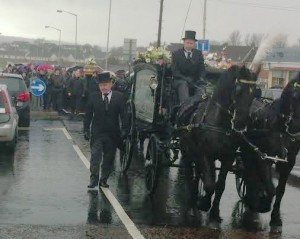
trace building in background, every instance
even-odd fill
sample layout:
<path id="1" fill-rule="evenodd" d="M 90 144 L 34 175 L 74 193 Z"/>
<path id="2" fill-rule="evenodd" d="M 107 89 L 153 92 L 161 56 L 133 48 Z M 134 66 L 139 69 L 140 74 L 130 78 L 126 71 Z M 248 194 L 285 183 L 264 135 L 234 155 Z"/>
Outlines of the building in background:
<path id="1" fill-rule="evenodd" d="M 300 47 L 294 47 L 292 48 L 274 48 L 270 54 L 265 58 L 263 65 L 263 70 L 268 72 L 265 79 L 267 84 L 267 88 L 275 87 L 279 87 L 283 88 L 289 81 L 297 75 L 300 70 Z"/>

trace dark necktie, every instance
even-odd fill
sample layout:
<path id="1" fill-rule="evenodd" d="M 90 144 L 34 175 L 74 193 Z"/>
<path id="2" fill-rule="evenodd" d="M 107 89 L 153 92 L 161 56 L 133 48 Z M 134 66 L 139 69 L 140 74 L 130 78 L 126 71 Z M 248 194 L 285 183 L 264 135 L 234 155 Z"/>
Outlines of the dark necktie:
<path id="1" fill-rule="evenodd" d="M 104 101 L 105 107 L 105 111 L 108 111 L 109 101 L 108 94 L 104 94 Z"/>
<path id="2" fill-rule="evenodd" d="M 187 60 L 191 60 L 192 59 L 191 56 L 191 52 L 187 52 Z"/>

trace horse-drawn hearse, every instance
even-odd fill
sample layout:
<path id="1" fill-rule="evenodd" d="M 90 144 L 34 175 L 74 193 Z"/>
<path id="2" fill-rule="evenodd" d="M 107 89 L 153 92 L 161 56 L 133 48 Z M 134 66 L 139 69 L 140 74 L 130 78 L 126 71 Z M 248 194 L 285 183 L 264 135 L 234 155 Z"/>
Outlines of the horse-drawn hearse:
<path id="1" fill-rule="evenodd" d="M 128 129 L 121 158 L 121 166 L 123 173 L 129 169 L 135 150 L 139 149 L 144 154 L 145 176 L 145 183 L 148 193 L 154 197 L 161 170 L 165 167 L 183 167 L 185 171 L 186 182 L 190 191 L 187 195 L 190 207 L 195 207 L 203 211 L 210 211 L 209 216 L 210 220 L 220 224 L 219 207 L 221 197 L 225 188 L 225 183 L 228 172 L 235 173 L 237 193 L 251 210 L 258 212 L 270 211 L 272 199 L 276 193 L 276 200 L 272 215 L 271 225 L 280 231 L 281 223 L 279 208 L 287 177 L 295 162 L 295 156 L 300 148 L 298 131 L 297 127 L 298 107 L 296 103 L 300 98 L 300 88 L 296 79 L 284 92 L 284 96 L 275 102 L 266 102 L 257 95 L 258 91 L 256 84 L 259 68 L 250 70 L 245 66 L 233 66 L 225 70 L 207 67 L 206 79 L 208 83 L 206 87 L 194 85 L 201 92 L 178 107 L 176 103 L 176 94 L 172 85 L 172 73 L 169 66 L 144 63 L 139 63 L 133 67 L 133 72 L 127 79 L 131 86 L 127 88 L 128 98 L 125 111 Z M 280 173 L 279 184 L 276 192 L 272 181 L 271 166 L 275 162 Z M 288 108 L 287 112 L 282 112 L 280 106 L 284 104 Z M 222 164 L 217 169 L 215 165 L 215 160 L 219 160 Z M 294 154 L 287 154 L 286 148 L 290 147 Z M 144 141 L 148 143 L 144 151 Z M 218 177 L 216 177 L 216 170 L 218 170 Z"/>

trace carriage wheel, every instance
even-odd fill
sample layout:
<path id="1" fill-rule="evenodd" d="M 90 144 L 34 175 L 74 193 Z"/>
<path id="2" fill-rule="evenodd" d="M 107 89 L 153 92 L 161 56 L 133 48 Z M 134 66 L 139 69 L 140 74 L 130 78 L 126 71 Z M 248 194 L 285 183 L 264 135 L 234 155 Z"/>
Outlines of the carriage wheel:
<path id="1" fill-rule="evenodd" d="M 145 180 L 147 191 L 149 195 L 153 195 L 156 189 L 158 181 L 159 173 L 159 168 L 160 164 L 159 159 L 161 155 L 160 149 L 157 137 L 154 135 L 152 135 L 149 140 L 149 142 L 147 148 L 146 156 L 145 161 L 145 169 L 146 171 Z"/>
<path id="2" fill-rule="evenodd" d="M 241 200 L 244 200 L 246 193 L 246 186 L 244 176 L 244 167 L 242 163 L 242 158 L 240 157 L 236 157 L 236 167 L 237 167 L 234 172 L 235 173 L 236 185 L 237 192 Z"/>
<path id="3" fill-rule="evenodd" d="M 198 190 L 198 197 L 201 198 L 205 196 L 204 183 L 202 179 L 202 174 L 200 178 L 199 177 Z"/>
<path id="4" fill-rule="evenodd" d="M 237 192 L 241 200 L 244 200 L 246 193 L 246 186 L 244 178 L 242 175 L 243 174 L 239 175 L 236 174 L 235 176 L 236 180 L 236 184 Z"/>
<path id="5" fill-rule="evenodd" d="M 126 111 L 125 112 L 128 122 L 129 128 L 129 132 L 125 140 L 124 147 L 124 149 L 121 156 L 121 168 L 122 172 L 126 172 L 129 169 L 133 155 L 133 152 L 134 146 L 136 142 L 136 137 L 137 137 L 135 125 L 135 110 L 134 105 L 132 102 L 128 102 L 125 107 L 126 107 Z"/>

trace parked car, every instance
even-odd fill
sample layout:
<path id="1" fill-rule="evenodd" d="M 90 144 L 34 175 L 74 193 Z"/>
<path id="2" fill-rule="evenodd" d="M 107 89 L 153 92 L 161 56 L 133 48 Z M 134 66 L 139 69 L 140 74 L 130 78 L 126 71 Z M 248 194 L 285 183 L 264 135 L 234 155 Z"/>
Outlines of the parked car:
<path id="1" fill-rule="evenodd" d="M 282 91 L 284 90 L 277 88 L 272 88 L 268 89 L 262 89 L 262 98 L 266 98 L 268 99 L 275 100 L 281 97 Z"/>
<path id="2" fill-rule="evenodd" d="M 18 136 L 18 125 L 19 117 L 16 109 L 13 105 L 12 99 L 8 91 L 8 89 L 6 85 L 0 84 L 0 143 L 5 145 L 8 149 L 10 151 L 14 151 L 17 142 Z"/>
<path id="3" fill-rule="evenodd" d="M 30 94 L 26 85 L 26 84 L 21 75 L 16 74 L 4 73 L 0 73 L 0 84 L 4 84 L 7 85 L 8 90 L 13 99 L 14 102 L 13 102 L 16 109 L 19 115 L 19 126 L 22 127 L 29 127 L 30 125 Z"/>

